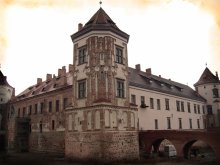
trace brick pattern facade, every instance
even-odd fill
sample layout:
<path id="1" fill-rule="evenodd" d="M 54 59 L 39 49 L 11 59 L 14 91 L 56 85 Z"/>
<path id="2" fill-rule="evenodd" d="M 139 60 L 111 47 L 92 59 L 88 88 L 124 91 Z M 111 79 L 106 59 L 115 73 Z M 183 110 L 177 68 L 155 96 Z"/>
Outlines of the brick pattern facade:
<path id="1" fill-rule="evenodd" d="M 69 147 L 65 148 L 66 157 L 73 159 L 86 160 L 94 160 L 94 159 L 102 161 L 105 160 L 113 160 L 111 161 L 120 160 L 133 160 L 138 159 L 139 155 L 139 151 L 137 147 L 138 143 L 138 139 L 137 132 L 121 132 L 117 131 L 107 132 L 94 131 L 92 132 L 68 132 L 66 136 L 66 143 Z"/>
<path id="2" fill-rule="evenodd" d="M 29 148 L 30 152 L 36 152 L 47 153 L 51 153 L 55 154 L 64 155 L 64 147 L 65 149 L 64 138 L 65 134 L 64 131 L 55 132 L 55 131 L 53 132 L 49 132 L 37 133 L 39 132 L 31 133 L 30 135 L 29 142 L 30 140 Z"/>

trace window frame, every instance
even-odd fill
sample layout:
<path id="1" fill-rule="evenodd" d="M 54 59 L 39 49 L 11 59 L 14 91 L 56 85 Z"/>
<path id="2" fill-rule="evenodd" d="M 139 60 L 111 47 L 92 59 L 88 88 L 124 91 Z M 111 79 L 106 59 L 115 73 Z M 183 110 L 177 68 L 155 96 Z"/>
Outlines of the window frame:
<path id="1" fill-rule="evenodd" d="M 125 98 L 125 80 L 121 79 L 116 79 L 116 96 L 119 98 Z"/>
<path id="2" fill-rule="evenodd" d="M 153 109 L 154 109 L 154 98 L 150 98 L 150 108 Z"/>
<path id="3" fill-rule="evenodd" d="M 86 63 L 86 55 L 87 47 L 85 46 L 81 46 L 83 47 L 78 48 L 78 65 L 82 65 L 82 64 Z"/>
<path id="4" fill-rule="evenodd" d="M 160 99 L 157 99 L 157 110 L 161 110 L 161 108 Z"/>
<path id="5" fill-rule="evenodd" d="M 167 98 L 165 98 L 165 110 L 170 110 L 170 108 L 169 99 Z"/>
<path id="6" fill-rule="evenodd" d="M 135 105 L 136 105 L 136 95 L 132 94 L 131 95 L 131 103 Z"/>
<path id="7" fill-rule="evenodd" d="M 116 45 L 115 52 L 115 62 L 119 64 L 123 64 L 123 47 L 117 46 Z"/>
<path id="8" fill-rule="evenodd" d="M 86 98 L 86 79 L 82 79 L 84 80 L 79 80 L 77 84 L 78 86 L 78 99 L 82 99 Z"/>

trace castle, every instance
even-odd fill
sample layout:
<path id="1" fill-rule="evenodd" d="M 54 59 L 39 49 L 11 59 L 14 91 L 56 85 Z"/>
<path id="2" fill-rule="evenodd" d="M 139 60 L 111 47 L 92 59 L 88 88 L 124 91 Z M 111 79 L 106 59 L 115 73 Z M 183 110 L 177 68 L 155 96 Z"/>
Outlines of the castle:
<path id="1" fill-rule="evenodd" d="M 101 7 L 85 25 L 79 24 L 78 31 L 71 36 L 74 47 L 73 64 L 70 64 L 67 72 L 65 65 L 59 70 L 57 75 L 47 74 L 45 82 L 41 78 L 37 78 L 37 82 L 9 101 L 1 103 L 1 106 L 7 104 L 7 108 L 4 108 L 4 115 L 7 120 L 7 135 L 5 135 L 5 147 L 9 151 L 24 151 L 50 153 L 61 154 L 73 159 L 122 160 L 134 160 L 139 159 L 139 147 L 138 132 L 142 130 L 189 130 L 212 129 L 220 127 L 220 100 L 219 95 L 220 83 L 217 72 L 215 75 L 206 67 L 200 78 L 195 84 L 196 91 L 186 85 L 167 79 L 152 74 L 151 68 L 146 69 L 143 73 L 139 64 L 134 68 L 128 67 L 128 54 L 127 47 L 129 35 L 119 29 L 114 22 Z M 8 86 L 6 82 L 0 86 Z M 10 90 L 14 89 L 10 86 Z"/>

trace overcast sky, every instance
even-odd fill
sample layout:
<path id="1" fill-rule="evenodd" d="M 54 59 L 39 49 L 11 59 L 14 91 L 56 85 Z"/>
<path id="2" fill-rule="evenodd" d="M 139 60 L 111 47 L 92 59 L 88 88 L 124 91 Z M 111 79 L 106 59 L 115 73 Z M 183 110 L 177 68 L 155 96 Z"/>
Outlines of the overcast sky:
<path id="1" fill-rule="evenodd" d="M 213 73 L 220 70 L 220 0 L 129 0 L 117 2 L 119 0 L 103 0 L 102 7 L 120 29 L 130 35 L 128 46 L 129 67 L 135 67 L 136 64 L 140 64 L 143 71 L 148 68 L 152 68 L 152 73 L 191 86 L 197 81 L 207 65 Z M 0 56 L 1 70 L 7 77 L 9 84 L 16 88 L 16 95 L 30 86 L 35 84 L 38 78 L 45 80 L 47 72 L 48 73 L 57 75 L 57 70 L 62 67 L 73 63 L 73 46 L 70 35 L 76 32 L 78 27 L 78 23 L 85 24 L 100 7 L 98 0 L 0 0 Z"/>

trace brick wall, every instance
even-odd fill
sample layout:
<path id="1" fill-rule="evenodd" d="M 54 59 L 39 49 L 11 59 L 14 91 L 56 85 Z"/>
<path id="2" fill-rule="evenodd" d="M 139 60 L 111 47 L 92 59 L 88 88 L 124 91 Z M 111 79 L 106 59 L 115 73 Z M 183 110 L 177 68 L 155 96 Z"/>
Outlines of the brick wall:
<path id="1" fill-rule="evenodd" d="M 66 137 L 65 142 L 66 146 L 65 151 L 66 157 L 73 159 L 87 160 L 91 160 L 94 159 L 103 161 L 104 160 L 108 161 L 121 160 L 134 160 L 139 159 L 138 138 L 137 132 L 133 131 L 134 132 L 113 131 L 115 132 L 86 132 L 88 133 L 82 132 L 66 132 Z"/>
<path id="2" fill-rule="evenodd" d="M 65 144 L 64 143 L 64 131 L 60 131 L 58 132 L 53 132 L 35 133 L 31 133 L 29 137 L 29 151 L 32 152 L 37 152 L 48 153 L 59 154 L 63 155 L 64 153 Z"/>

